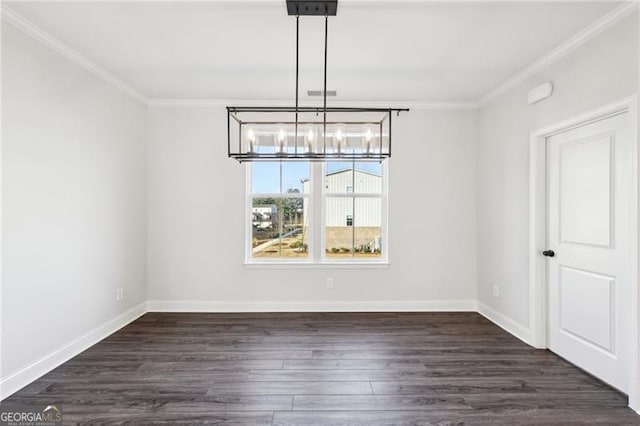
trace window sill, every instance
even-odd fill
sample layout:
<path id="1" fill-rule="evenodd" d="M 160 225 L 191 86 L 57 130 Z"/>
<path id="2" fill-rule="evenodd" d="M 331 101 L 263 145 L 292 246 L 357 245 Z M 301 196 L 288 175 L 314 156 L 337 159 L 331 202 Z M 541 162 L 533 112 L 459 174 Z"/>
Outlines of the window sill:
<path id="1" fill-rule="evenodd" d="M 304 262 L 270 261 L 263 262 L 249 261 L 244 262 L 246 268 L 253 269 L 381 269 L 390 267 L 390 262 L 386 261 L 368 262 L 349 262 L 345 261 L 341 262 Z"/>

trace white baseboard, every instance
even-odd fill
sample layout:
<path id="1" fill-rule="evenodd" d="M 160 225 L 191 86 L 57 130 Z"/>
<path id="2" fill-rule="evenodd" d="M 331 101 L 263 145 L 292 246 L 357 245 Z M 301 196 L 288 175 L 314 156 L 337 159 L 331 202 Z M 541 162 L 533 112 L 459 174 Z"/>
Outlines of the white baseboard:
<path id="1" fill-rule="evenodd" d="M 503 329 L 529 345 L 530 345 L 530 332 L 528 328 L 518 323 L 498 312 L 489 306 L 479 301 L 477 303 L 477 311 L 482 315 Z"/>
<path id="2" fill-rule="evenodd" d="M 438 312 L 453 311 L 457 312 L 464 311 L 476 312 L 477 307 L 475 300 L 446 300 L 424 301 L 357 301 L 349 302 L 333 301 L 311 302 L 286 302 L 268 301 L 262 302 L 228 301 L 166 300 L 152 300 L 147 302 L 147 311 L 152 312 L 286 312 L 396 312 L 429 311 Z"/>
<path id="3" fill-rule="evenodd" d="M 146 313 L 146 303 L 143 302 L 127 311 L 95 328 L 87 333 L 15 372 L 8 375 L 0 380 L 0 400 L 4 399 L 52 370 L 110 335 Z"/>

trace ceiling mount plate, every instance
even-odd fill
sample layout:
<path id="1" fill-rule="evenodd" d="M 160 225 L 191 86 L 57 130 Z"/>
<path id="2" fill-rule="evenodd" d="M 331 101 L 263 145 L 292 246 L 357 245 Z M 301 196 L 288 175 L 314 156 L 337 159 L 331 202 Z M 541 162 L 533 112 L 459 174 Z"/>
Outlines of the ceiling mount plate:
<path id="1" fill-rule="evenodd" d="M 337 0 L 286 0 L 288 15 L 293 16 L 336 16 L 337 12 Z"/>

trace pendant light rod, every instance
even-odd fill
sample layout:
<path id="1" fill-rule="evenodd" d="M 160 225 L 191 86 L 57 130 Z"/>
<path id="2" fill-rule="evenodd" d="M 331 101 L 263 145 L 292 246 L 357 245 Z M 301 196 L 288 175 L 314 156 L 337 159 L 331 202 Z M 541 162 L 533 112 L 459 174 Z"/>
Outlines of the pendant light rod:
<path id="1" fill-rule="evenodd" d="M 324 46 L 324 79 L 323 102 L 323 152 L 326 152 L 326 137 L 327 115 L 327 56 L 328 34 L 328 9 L 325 15 L 325 23 Z"/>
<path id="2" fill-rule="evenodd" d="M 295 117 L 294 150 L 297 155 L 298 148 L 298 119 L 299 97 L 299 15 L 296 15 L 296 65 L 295 98 Z"/>

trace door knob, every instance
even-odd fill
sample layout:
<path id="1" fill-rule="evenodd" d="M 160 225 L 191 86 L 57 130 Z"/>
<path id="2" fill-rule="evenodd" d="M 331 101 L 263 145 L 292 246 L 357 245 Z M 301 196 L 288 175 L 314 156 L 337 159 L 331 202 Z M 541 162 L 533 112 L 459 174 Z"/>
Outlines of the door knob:
<path id="1" fill-rule="evenodd" d="M 547 257 L 553 257 L 555 256 L 555 252 L 552 250 L 546 250 L 542 252 L 543 255 Z"/>

